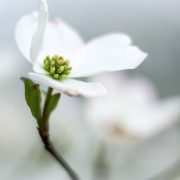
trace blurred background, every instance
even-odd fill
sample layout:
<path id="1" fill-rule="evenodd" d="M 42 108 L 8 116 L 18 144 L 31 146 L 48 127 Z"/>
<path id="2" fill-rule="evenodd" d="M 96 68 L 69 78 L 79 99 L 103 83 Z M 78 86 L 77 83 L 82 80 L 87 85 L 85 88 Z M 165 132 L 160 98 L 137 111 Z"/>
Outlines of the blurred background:
<path id="1" fill-rule="evenodd" d="M 139 0 L 78 0 L 74 1 L 70 0 L 49 0 L 50 20 L 59 17 L 78 30 L 83 37 L 87 41 L 97 36 L 111 32 L 123 32 L 131 36 L 135 45 L 138 45 L 141 49 L 149 54 L 148 59 L 135 70 L 126 71 L 126 78 L 122 81 L 118 80 L 122 78 L 122 73 L 114 73 L 121 86 L 124 86 L 124 91 L 128 90 L 129 94 L 126 94 L 127 102 L 125 101 L 119 105 L 128 107 L 132 106 L 133 112 L 135 111 L 133 107 L 139 106 L 137 119 L 142 119 L 143 124 L 139 123 L 139 127 L 150 132 L 149 134 L 141 131 L 141 128 L 134 130 L 133 128 L 122 128 L 115 138 L 98 128 L 102 124 L 91 123 L 99 120 L 92 120 L 90 114 L 95 113 L 91 109 L 94 103 L 98 105 L 100 99 L 96 102 L 80 98 L 71 98 L 64 95 L 57 110 L 53 115 L 51 125 L 52 138 L 58 149 L 78 172 L 83 179 L 88 180 L 96 179 L 119 180 L 162 180 L 177 180 L 179 176 L 180 164 L 180 143 L 179 112 L 180 102 L 179 98 L 180 90 L 179 78 L 180 74 L 180 63 L 179 59 L 180 53 L 179 39 L 180 21 L 180 13 L 179 9 L 180 3 L 178 0 L 159 0 L 155 1 Z M 31 64 L 26 61 L 19 51 L 15 42 L 14 32 L 17 21 L 24 15 L 30 12 L 38 9 L 38 0 L 25 1 L 15 0 L 12 1 L 8 0 L 4 1 L 0 0 L 0 78 L 0 175 L 0 179 L 5 180 L 25 180 L 32 179 L 36 180 L 45 179 L 68 179 L 66 173 L 44 152 L 36 130 L 36 124 L 29 111 L 24 100 L 24 88 L 22 83 L 19 78 L 26 75 L 32 69 Z M 132 103 L 129 97 L 135 89 L 147 100 L 143 100 L 140 104 L 138 99 Z M 149 116 L 146 124 L 146 118 L 148 114 L 157 113 L 158 117 L 152 117 L 154 123 L 151 130 L 148 129 L 149 125 Z M 141 117 L 141 111 L 145 106 L 148 113 Z M 139 75 L 144 83 L 134 82 L 134 76 L 139 80 Z M 114 123 L 119 117 L 112 113 L 110 118 L 114 119 Z M 112 101 L 111 107 L 118 107 L 118 102 Z M 127 81 L 136 85 L 126 87 Z M 113 89 L 119 92 L 120 87 Z M 108 104 L 112 100 L 107 99 L 106 103 Z M 117 98 L 123 96 L 116 93 Z M 148 91 L 153 91 L 154 96 Z M 128 121 L 131 125 L 131 117 Z M 91 116 L 96 119 L 102 115 L 97 117 Z M 148 85 L 148 89 L 143 87 Z M 130 126 L 126 123 L 126 127 Z"/>

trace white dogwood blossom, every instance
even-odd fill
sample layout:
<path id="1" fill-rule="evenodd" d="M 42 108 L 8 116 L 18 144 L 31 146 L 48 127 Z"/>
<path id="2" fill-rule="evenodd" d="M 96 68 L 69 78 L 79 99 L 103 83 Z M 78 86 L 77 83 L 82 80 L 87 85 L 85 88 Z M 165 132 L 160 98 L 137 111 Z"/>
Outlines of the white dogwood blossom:
<path id="1" fill-rule="evenodd" d="M 23 55 L 32 63 L 34 72 L 29 73 L 29 78 L 37 83 L 41 83 L 45 85 L 53 88 L 60 92 L 63 92 L 70 95 L 75 96 L 81 95 L 89 97 L 105 95 L 107 92 L 105 88 L 98 82 L 85 82 L 75 79 L 78 78 L 91 76 L 102 72 L 123 70 L 136 68 L 146 58 L 147 54 L 143 52 L 137 47 L 132 45 L 132 42 L 129 36 L 119 33 L 113 33 L 96 38 L 85 44 L 79 34 L 71 27 L 61 20 L 57 20 L 53 22 L 48 22 L 48 6 L 46 0 L 40 0 L 40 8 L 39 13 L 32 13 L 21 18 L 16 27 L 16 40 L 19 48 Z"/>
<path id="2" fill-rule="evenodd" d="M 135 138 L 142 139 L 150 137 L 158 133 L 167 128 L 178 120 L 180 116 L 179 107 L 180 109 L 180 97 L 175 97 L 168 99 L 160 101 L 154 87 L 146 78 L 142 77 L 135 77 L 131 78 L 124 74 L 118 75 L 105 75 L 94 78 L 94 80 L 97 80 L 105 84 L 110 94 L 106 97 L 89 100 L 89 104 L 87 107 L 87 116 L 89 119 L 91 124 L 95 127 L 108 134 L 118 137 Z"/>

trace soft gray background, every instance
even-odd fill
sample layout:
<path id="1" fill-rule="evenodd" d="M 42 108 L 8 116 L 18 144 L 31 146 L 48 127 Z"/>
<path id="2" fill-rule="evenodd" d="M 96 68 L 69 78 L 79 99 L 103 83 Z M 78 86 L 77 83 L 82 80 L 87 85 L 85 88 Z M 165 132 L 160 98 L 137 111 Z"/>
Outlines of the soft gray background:
<path id="1" fill-rule="evenodd" d="M 130 71 L 132 74 L 137 73 L 143 73 L 154 82 L 158 89 L 161 97 L 180 94 L 180 87 L 179 83 L 180 71 L 180 62 L 179 58 L 180 54 L 179 38 L 180 22 L 180 13 L 179 9 L 180 5 L 180 0 L 90 0 L 48 0 L 51 19 L 59 17 L 66 21 L 77 29 L 87 41 L 96 36 L 110 32 L 125 32 L 131 36 L 135 44 L 145 51 L 149 53 L 149 57 L 138 69 Z M 23 15 L 36 9 L 38 10 L 38 0 L 0 0 L 0 90 L 0 118 L 1 122 L 0 129 L 0 141 L 3 147 L 0 147 L 1 152 L 0 160 L 4 156 L 5 161 L 0 161 L 0 175 L 5 171 L 6 163 L 9 168 L 12 166 L 13 172 L 15 165 L 11 161 L 11 157 L 19 156 L 23 158 L 30 147 L 31 143 L 34 139 L 39 140 L 37 135 L 34 121 L 30 116 L 28 108 L 24 106 L 23 91 L 23 86 L 19 79 L 20 76 L 27 75 L 27 72 L 32 69 L 31 65 L 25 61 L 17 48 L 14 38 L 14 31 L 16 23 Z M 139 161 L 142 166 L 135 174 L 139 180 L 138 172 L 141 174 L 141 169 L 144 165 L 144 161 L 139 160 L 136 155 L 144 152 L 144 156 L 151 157 L 155 153 L 158 157 L 162 158 L 162 163 L 172 155 L 176 158 L 179 166 L 179 160 L 176 155 L 179 157 L 179 152 L 180 146 L 178 142 L 179 136 L 179 129 L 176 128 L 155 141 L 150 142 L 140 151 L 136 154 L 125 164 L 124 168 L 128 167 L 128 163 Z M 164 151 L 164 156 L 161 156 L 161 150 L 167 149 L 166 146 L 173 151 Z M 149 167 L 153 172 L 153 167 L 159 167 L 157 162 L 155 166 L 153 162 Z M 22 155 L 20 150 L 23 145 L 24 154 Z M 11 150 L 15 147 L 14 155 Z M 9 155 L 10 161 L 6 160 Z M 75 100 L 71 98 L 71 103 Z M 28 137 L 23 137 L 25 133 Z M 7 73 L 2 70 L 6 69 Z M 148 159 L 151 163 L 151 158 Z M 23 135 L 21 140 L 21 134 Z M 163 180 L 166 178 L 162 177 Z"/>
<path id="2" fill-rule="evenodd" d="M 143 50 L 149 53 L 149 57 L 136 71 L 146 74 L 155 84 L 158 88 L 162 96 L 175 95 L 180 92 L 179 78 L 180 74 L 179 70 L 180 66 L 179 58 L 180 52 L 179 40 L 180 20 L 180 13 L 179 9 L 180 5 L 180 0 L 103 0 L 49 0 L 50 18 L 60 17 L 76 28 L 83 36 L 87 40 L 99 35 L 102 34 L 114 31 L 120 31 L 129 34 L 133 39 L 135 44 L 139 45 Z M 7 1 L 0 0 L 0 48 L 9 45 L 15 49 L 16 47 L 14 40 L 14 29 L 17 21 L 22 15 L 33 10 L 38 9 L 38 0 L 31 0 L 27 1 L 17 0 L 5 0 Z M 22 61 L 23 66 L 29 68 L 31 67 L 25 63 L 27 62 Z M 21 55 L 16 48 L 19 58 L 18 61 L 20 62 Z"/>

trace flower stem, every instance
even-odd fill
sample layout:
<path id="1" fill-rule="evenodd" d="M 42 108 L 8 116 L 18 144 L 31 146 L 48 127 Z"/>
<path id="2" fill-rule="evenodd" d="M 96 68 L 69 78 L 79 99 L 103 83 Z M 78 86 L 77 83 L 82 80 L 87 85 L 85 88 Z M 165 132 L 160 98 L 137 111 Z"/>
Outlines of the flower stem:
<path id="1" fill-rule="evenodd" d="M 43 111 L 42 119 L 40 127 L 38 128 L 39 134 L 46 150 L 48 152 L 54 157 L 57 161 L 67 172 L 71 178 L 73 180 L 80 180 L 75 172 L 66 161 L 56 150 L 53 145 L 54 144 L 50 141 L 49 128 L 49 116 L 47 112 L 48 106 L 50 102 L 52 95 L 53 89 L 49 87 L 45 102 L 44 106 Z"/>
<path id="2" fill-rule="evenodd" d="M 49 119 L 48 106 L 50 102 L 53 90 L 50 86 L 48 89 L 48 90 L 44 106 L 43 111 L 42 119 L 41 122 L 41 126 L 42 132 L 47 133 L 49 133 Z"/>

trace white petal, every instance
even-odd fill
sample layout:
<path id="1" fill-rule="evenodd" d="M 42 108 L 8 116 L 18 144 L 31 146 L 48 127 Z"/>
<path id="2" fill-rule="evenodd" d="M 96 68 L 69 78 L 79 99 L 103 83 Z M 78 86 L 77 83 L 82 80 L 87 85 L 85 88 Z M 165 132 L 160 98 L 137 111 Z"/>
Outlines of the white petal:
<path id="1" fill-rule="evenodd" d="M 38 56 L 43 47 L 44 35 L 45 31 L 48 21 L 48 6 L 46 0 L 40 0 L 39 19 L 38 17 L 37 28 L 35 34 L 33 36 L 31 45 L 30 50 L 30 57 L 33 63 L 34 62 L 37 60 L 37 56 Z"/>
<path id="2" fill-rule="evenodd" d="M 42 45 L 43 35 L 47 21 L 48 21 L 48 8 L 47 4 L 45 0 L 40 0 L 40 8 L 39 15 L 36 13 L 35 12 L 29 15 L 26 15 L 20 19 L 20 20 L 17 24 L 15 32 L 16 41 L 19 48 L 22 53 L 25 57 L 27 59 L 31 62 L 36 60 L 37 54 L 38 56 L 40 49 L 41 51 Z"/>
<path id="3" fill-rule="evenodd" d="M 62 81 L 58 81 L 51 78 L 49 76 L 35 73 L 29 73 L 29 76 L 34 82 L 42 84 L 53 88 L 57 91 L 59 92 L 63 92 L 71 96 L 78 96 L 83 95 L 81 96 L 91 97 L 102 96 L 107 94 L 107 92 L 103 86 L 99 83 L 95 82 L 92 82 L 88 83 L 73 79 L 69 79 Z"/>
<path id="4" fill-rule="evenodd" d="M 127 119 L 126 127 L 125 127 L 127 131 L 137 135 L 140 137 L 149 137 L 153 135 L 155 135 L 166 129 L 167 129 L 173 125 L 171 124 L 173 124 L 179 121 L 180 113 L 179 108 L 180 110 L 180 99 L 179 97 L 175 97 L 163 101 L 156 104 L 155 103 L 153 107 L 149 107 L 148 109 L 143 109 L 136 114 L 136 115 L 131 114 L 131 117 L 129 117 L 129 120 Z"/>
<path id="5" fill-rule="evenodd" d="M 44 46 L 42 51 L 39 57 L 38 56 L 38 60 L 41 64 L 43 60 L 46 55 L 48 55 L 52 56 L 56 54 L 60 56 L 62 56 L 66 59 L 67 59 L 71 60 L 76 51 L 81 48 L 84 44 L 82 39 L 78 33 L 71 27 L 67 24 L 61 20 L 60 21 L 59 19 L 49 23 L 45 33 Z"/>
<path id="6" fill-rule="evenodd" d="M 43 67 L 43 65 L 38 62 L 34 62 L 33 65 L 33 71 L 40 74 L 49 74 Z"/>
<path id="7" fill-rule="evenodd" d="M 38 17 L 37 13 L 33 13 L 29 15 L 27 15 L 21 18 L 16 27 L 15 34 L 16 41 L 19 48 L 21 52 L 27 60 L 28 59 L 31 63 L 30 54 L 30 48 L 33 35 L 35 33 L 37 25 L 37 21 Z"/>
<path id="8" fill-rule="evenodd" d="M 132 46 L 130 45 L 131 41 L 129 37 L 125 35 L 116 33 L 118 34 L 110 34 L 96 39 L 90 42 L 85 46 L 78 51 L 72 61 L 71 64 L 73 68 L 71 75 L 71 77 L 84 77 L 107 71 L 117 71 L 127 69 L 131 69 L 135 68 L 146 58 L 147 54 L 141 51 L 138 47 Z"/>
<path id="9" fill-rule="evenodd" d="M 46 55 L 53 55 L 57 54 L 64 57 L 65 58 L 71 60 L 76 51 L 84 45 L 83 41 L 79 34 L 72 28 L 67 24 L 61 20 L 56 20 L 53 22 L 49 22 L 45 31 L 44 38 L 43 48 L 37 59 L 36 58 L 36 57 L 41 49 L 43 37 L 44 28 L 45 28 L 48 15 L 47 12 L 47 5 L 44 1 L 40 1 L 44 4 L 41 4 L 39 20 L 40 23 L 38 25 L 38 14 L 36 13 L 24 16 L 18 23 L 16 29 L 16 40 L 20 50 L 26 58 L 27 58 L 30 62 L 32 57 L 32 59 L 36 61 L 37 60 L 41 64 Z M 31 58 L 30 57 L 30 47 L 31 49 Z M 32 47 L 31 48 L 31 43 L 32 43 Z M 32 40 L 33 37 L 33 42 Z"/>

